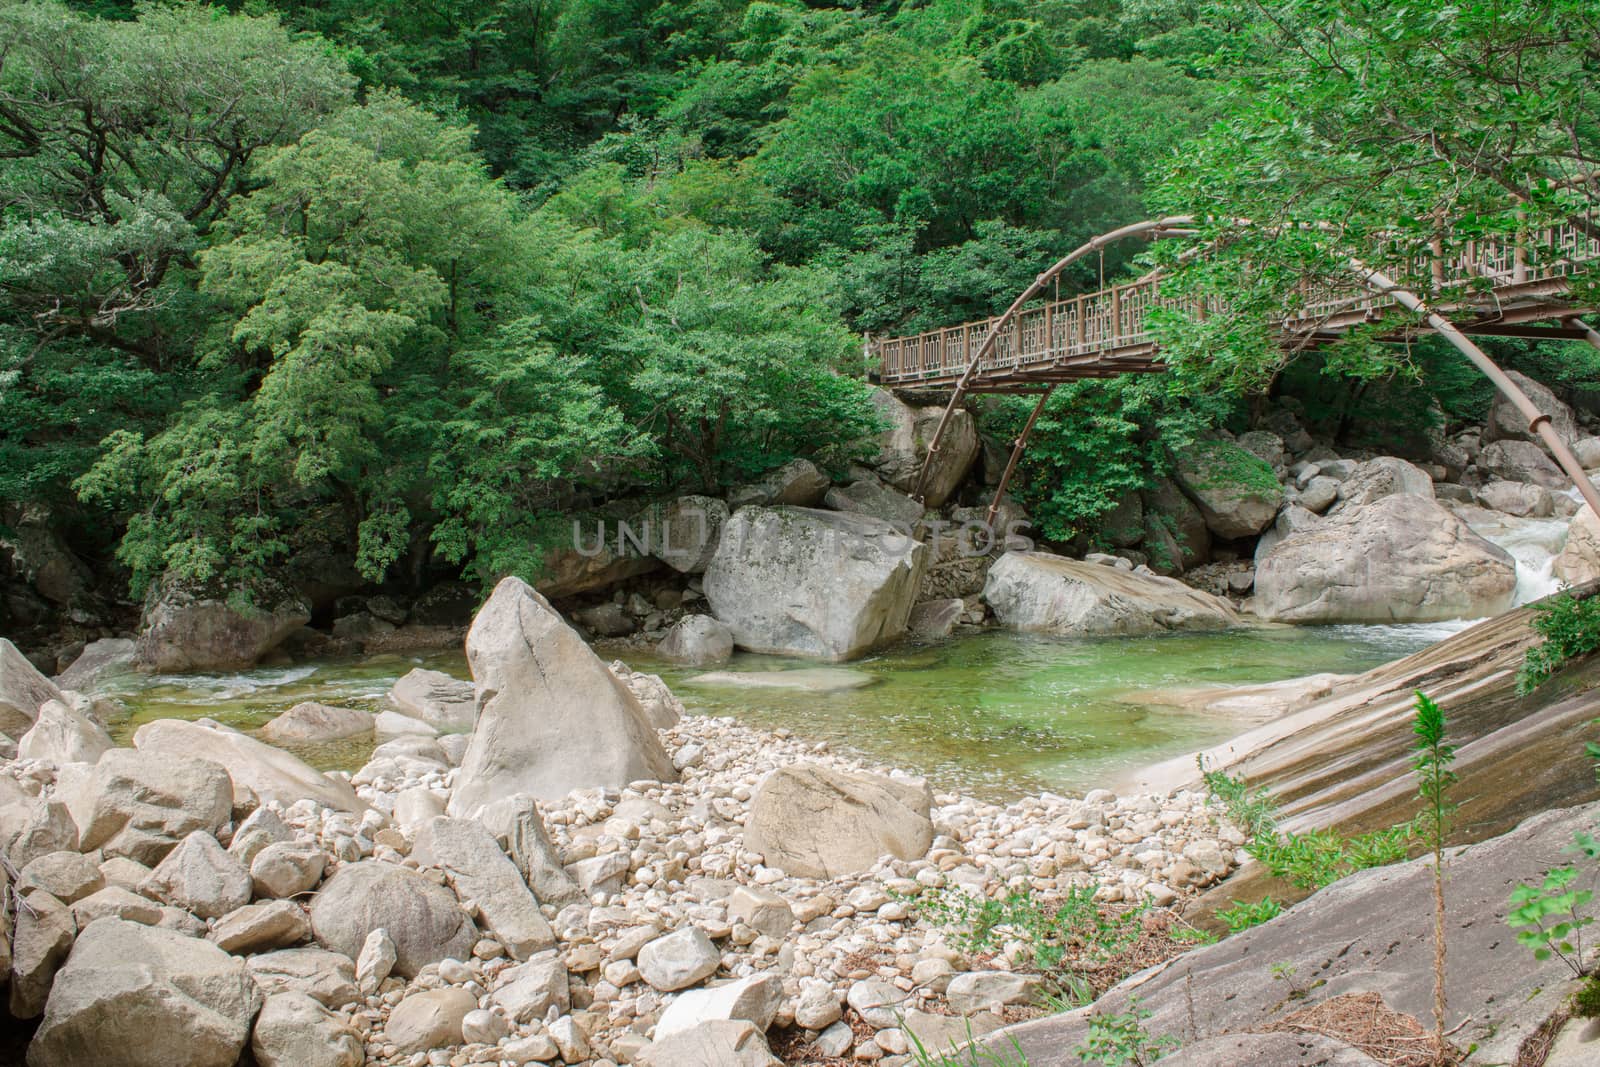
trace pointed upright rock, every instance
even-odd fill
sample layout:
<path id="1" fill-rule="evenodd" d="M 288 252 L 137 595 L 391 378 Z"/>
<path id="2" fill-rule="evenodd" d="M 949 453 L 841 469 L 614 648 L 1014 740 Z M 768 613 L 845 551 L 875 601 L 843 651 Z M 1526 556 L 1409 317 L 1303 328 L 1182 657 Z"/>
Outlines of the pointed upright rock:
<path id="1" fill-rule="evenodd" d="M 559 799 L 574 789 L 599 786 L 617 788 L 636 780 L 676 781 L 676 772 L 641 704 L 548 603 L 520 578 L 503 579 L 468 631 L 466 651 L 475 682 L 479 710 L 476 729 L 465 754 L 448 811 L 452 817 L 471 817 L 486 805 L 520 792 L 544 799 Z"/>

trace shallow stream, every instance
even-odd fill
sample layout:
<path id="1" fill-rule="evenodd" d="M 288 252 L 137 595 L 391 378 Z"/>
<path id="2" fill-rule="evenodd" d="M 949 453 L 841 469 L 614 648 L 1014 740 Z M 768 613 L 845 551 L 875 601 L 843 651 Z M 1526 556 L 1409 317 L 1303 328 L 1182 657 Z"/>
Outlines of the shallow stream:
<path id="1" fill-rule="evenodd" d="M 692 713 L 733 716 L 758 728 L 781 729 L 858 751 L 872 759 L 928 775 L 938 784 L 995 800 L 1043 790 L 1065 792 L 1091 789 L 1123 771 L 1222 740 L 1243 728 L 1236 720 L 1141 701 L 1141 692 L 1182 687 L 1261 683 L 1321 672 L 1356 673 L 1419 650 L 1467 625 L 1456 622 L 1424 625 L 1301 627 L 1264 626 L 1217 633 L 1172 634 L 1140 638 L 1064 639 L 984 630 L 933 645 L 904 644 L 867 659 L 828 669 L 821 678 L 853 687 L 803 689 L 701 683 L 702 671 L 665 663 L 648 654 L 624 654 L 630 666 L 662 674 Z M 112 731 L 123 744 L 139 724 L 159 718 L 211 718 L 250 730 L 304 699 L 379 711 L 392 681 L 418 665 L 469 678 L 460 652 L 427 655 L 386 655 L 322 661 L 223 675 L 131 677 L 111 689 L 131 711 Z M 1564 536 L 1563 520 L 1504 520 L 1478 528 L 1518 558 L 1520 604 L 1554 590 L 1548 567 Z M 300 749 L 300 754 L 323 769 L 354 769 L 366 760 L 370 740 Z M 723 672 L 817 671 L 818 664 L 740 653 Z"/>

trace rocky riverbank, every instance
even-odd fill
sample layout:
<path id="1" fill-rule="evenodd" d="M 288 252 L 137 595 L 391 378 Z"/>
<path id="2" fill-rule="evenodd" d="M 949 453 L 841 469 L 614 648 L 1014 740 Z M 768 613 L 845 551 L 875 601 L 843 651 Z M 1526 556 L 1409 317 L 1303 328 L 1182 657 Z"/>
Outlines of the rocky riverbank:
<path id="1" fill-rule="evenodd" d="M 1235 868 L 1242 838 L 1197 794 L 1064 797 L 1044 794 L 1003 806 L 931 791 L 922 781 L 783 733 L 764 733 L 725 719 L 690 717 L 654 677 L 605 667 L 530 590 L 511 582 L 490 601 L 468 640 L 481 711 L 474 735 L 413 733 L 384 742 L 357 774 L 320 776 L 285 752 L 223 727 L 162 721 L 141 728 L 132 749 L 108 747 L 88 703 L 33 676 L 13 652 L 2 680 L 14 706 L 45 698 L 0 778 L 0 841 L 11 861 L 20 905 L 7 939 L 11 1015 L 40 1021 L 28 1055 L 32 1067 L 166 1063 L 229 1067 L 247 1045 L 259 1067 L 381 1065 L 775 1063 L 774 1048 L 790 1063 L 904 1062 L 913 1038 L 935 1045 L 1033 1013 L 1039 986 L 1020 943 L 964 952 L 931 903 L 955 894 L 994 899 L 1019 890 L 1048 901 L 1083 886 L 1107 909 L 1147 903 L 1146 925 L 1157 938 L 1181 900 Z M 596 767 L 605 784 L 552 789 L 484 759 L 483 738 L 513 744 L 537 725 L 546 742 L 528 758 L 542 768 L 583 765 L 581 747 L 632 727 L 593 719 L 596 699 L 649 730 L 632 743 L 663 755 L 663 780 L 622 781 Z M 537 708 L 492 685 L 543 670 L 556 694 L 590 692 L 585 705 L 548 698 Z M 298 710 L 287 718 L 299 729 L 345 729 L 340 716 Z M 413 709 L 454 695 L 409 690 Z"/>

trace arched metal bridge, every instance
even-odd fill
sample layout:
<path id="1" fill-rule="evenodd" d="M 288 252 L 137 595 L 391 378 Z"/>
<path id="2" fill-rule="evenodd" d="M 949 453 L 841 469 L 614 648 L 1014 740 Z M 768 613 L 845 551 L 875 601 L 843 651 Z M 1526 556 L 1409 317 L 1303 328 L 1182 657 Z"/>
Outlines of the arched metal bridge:
<path id="1" fill-rule="evenodd" d="M 1600 265 L 1600 239 L 1595 228 L 1568 224 L 1506 238 L 1468 241 L 1446 253 L 1440 242 L 1392 268 L 1404 282 L 1352 258 L 1347 271 L 1359 283 L 1345 287 L 1306 281 L 1294 312 L 1279 323 L 1283 345 L 1300 350 L 1335 340 L 1353 328 L 1394 319 L 1394 340 L 1432 331 L 1448 338 L 1516 404 L 1597 514 L 1600 498 L 1569 449 L 1522 391 L 1470 339 L 1470 335 L 1583 340 L 1600 348 L 1600 334 L 1579 317 L 1597 310 L 1575 299 L 1571 279 Z M 1051 292 L 1066 267 L 1123 239 L 1195 237 L 1197 219 L 1172 215 L 1120 228 L 1084 244 L 1049 268 L 999 316 L 924 333 L 873 341 L 881 385 L 900 391 L 951 391 L 947 407 L 933 438 L 918 490 L 918 498 L 952 413 L 970 393 L 1035 393 L 1041 397 L 1017 441 L 991 510 L 992 517 L 1034 425 L 1051 391 L 1060 383 L 1166 370 L 1149 318 L 1151 310 L 1164 307 L 1199 320 L 1221 309 L 1215 301 L 1164 297 L 1159 269 L 1130 282 L 1067 298 Z"/>

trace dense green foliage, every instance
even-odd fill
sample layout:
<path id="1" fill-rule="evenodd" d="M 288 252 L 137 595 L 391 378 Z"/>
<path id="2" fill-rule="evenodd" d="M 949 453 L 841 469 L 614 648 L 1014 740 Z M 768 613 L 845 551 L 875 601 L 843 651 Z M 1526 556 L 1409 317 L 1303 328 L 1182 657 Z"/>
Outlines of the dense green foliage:
<path id="1" fill-rule="evenodd" d="M 1288 369 L 1269 326 L 1307 270 L 1326 272 L 1380 231 L 1425 241 L 1439 212 L 1469 220 L 1459 237 L 1517 220 L 1582 219 L 1594 193 L 1596 13 L 1578 0 L 1485 0 L 1460 8 L 1176 0 L 462 0 L 441 6 L 313 0 L 145 5 L 116 0 L 0 0 L 0 524 L 43 509 L 78 550 L 104 560 L 114 544 L 136 592 L 164 572 L 242 580 L 291 562 L 318 545 L 353 545 L 365 579 L 460 568 L 481 579 L 536 570 L 555 515 L 626 497 L 730 485 L 801 454 L 840 470 L 872 431 L 860 334 L 921 330 L 995 312 L 1067 247 L 1160 209 L 1340 225 L 1337 241 L 1312 231 L 1239 233 L 1214 221 L 1218 253 L 1183 268 L 1175 284 L 1227 296 L 1230 314 L 1164 325 L 1174 374 L 1058 389 L 1040 423 L 1016 489 L 1050 538 L 1092 537 L 1103 515 L 1163 474 L 1172 452 L 1218 424 L 1242 429 L 1252 389 L 1297 393 L 1337 434 L 1372 425 L 1437 426 L 1481 413 L 1483 388 L 1448 350 L 1350 343 Z M 1594 393 L 1595 355 L 1580 346 L 1506 343 L 1499 354 L 1573 395 Z M 1137 246 L 1083 259 L 1059 283 L 1067 293 L 1122 276 Z M 1021 428 L 1029 400 L 1003 397 L 981 410 L 984 430 L 1001 439 Z"/>
<path id="2" fill-rule="evenodd" d="M 1563 593 L 1538 605 L 1530 625 L 1544 640 L 1529 648 L 1517 676 L 1518 692 L 1529 693 L 1572 659 L 1600 650 L 1600 597 L 1587 597 L 1581 600 L 1570 593 Z"/>

